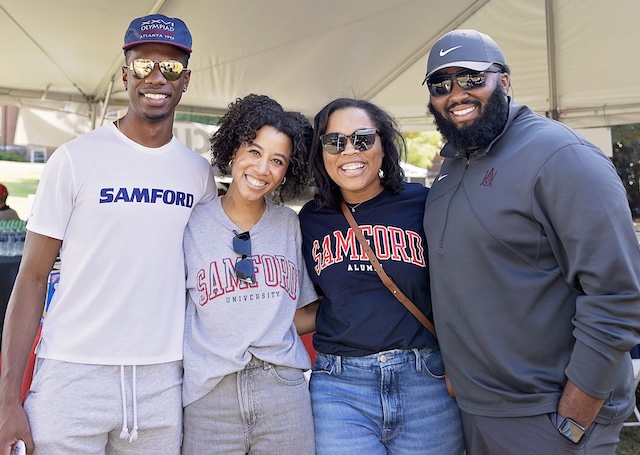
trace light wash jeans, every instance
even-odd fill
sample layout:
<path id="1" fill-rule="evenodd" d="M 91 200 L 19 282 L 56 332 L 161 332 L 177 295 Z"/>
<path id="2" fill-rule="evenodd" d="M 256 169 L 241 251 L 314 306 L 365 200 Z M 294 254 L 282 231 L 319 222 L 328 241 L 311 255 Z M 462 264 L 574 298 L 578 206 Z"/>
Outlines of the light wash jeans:
<path id="1" fill-rule="evenodd" d="M 439 349 L 435 347 L 421 349 L 405 350 L 390 350 L 362 357 L 345 357 L 318 353 L 311 377 L 310 387 L 316 434 L 316 454 L 321 455 L 351 455 L 355 454 L 378 455 L 460 455 L 464 449 L 460 414 L 456 402 L 448 395 L 444 379 L 444 369 Z"/>
<path id="2" fill-rule="evenodd" d="M 184 408 L 184 426 L 183 455 L 222 454 L 228 455 L 249 454 L 272 455 L 314 455 L 314 430 L 308 386 L 302 370 L 283 366 L 277 366 L 254 358 L 243 370 L 226 376 L 214 389 L 202 398 Z"/>

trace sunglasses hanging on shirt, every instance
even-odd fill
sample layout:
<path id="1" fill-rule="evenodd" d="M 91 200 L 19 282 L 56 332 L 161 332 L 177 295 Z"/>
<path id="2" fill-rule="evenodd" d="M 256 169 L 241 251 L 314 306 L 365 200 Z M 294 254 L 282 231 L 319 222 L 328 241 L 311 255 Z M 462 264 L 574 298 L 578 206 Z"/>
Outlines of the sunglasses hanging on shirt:
<path id="1" fill-rule="evenodd" d="M 249 284 L 255 284 L 255 276 L 254 265 L 251 256 L 251 241 L 249 231 L 239 233 L 235 231 L 233 232 L 237 235 L 233 238 L 233 250 L 242 257 L 237 261 L 235 267 L 236 278 L 240 281 Z"/>

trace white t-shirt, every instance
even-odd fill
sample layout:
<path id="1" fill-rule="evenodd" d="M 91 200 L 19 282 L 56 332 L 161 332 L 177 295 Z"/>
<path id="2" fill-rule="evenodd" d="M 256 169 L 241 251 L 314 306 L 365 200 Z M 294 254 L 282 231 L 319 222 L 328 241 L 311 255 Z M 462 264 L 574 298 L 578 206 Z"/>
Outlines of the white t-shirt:
<path id="1" fill-rule="evenodd" d="M 119 365 L 164 363 L 181 359 L 184 313 L 184 267 L 182 241 L 184 229 L 194 205 L 217 196 L 211 167 L 206 160 L 183 145 L 175 138 L 160 148 L 148 148 L 133 142 L 110 123 L 60 146 L 46 163 L 26 228 L 36 233 L 62 240 L 60 280 L 45 320 L 38 356 L 76 363 Z"/>
<path id="2" fill-rule="evenodd" d="M 295 310 L 316 300 L 317 296 L 302 257 L 301 234 L 297 215 L 292 209 L 267 201 L 265 213 L 249 232 L 256 284 L 250 286 L 236 280 L 234 265 L 240 257 L 233 249 L 233 237 L 242 231 L 228 218 L 221 205 L 221 198 L 195 207 L 185 231 L 185 259 L 187 267 L 187 311 L 184 342 L 184 369 L 183 402 L 185 406 L 206 395 L 227 375 L 242 370 L 253 357 L 277 365 L 306 369 L 310 368 L 310 359 L 293 323 Z"/>

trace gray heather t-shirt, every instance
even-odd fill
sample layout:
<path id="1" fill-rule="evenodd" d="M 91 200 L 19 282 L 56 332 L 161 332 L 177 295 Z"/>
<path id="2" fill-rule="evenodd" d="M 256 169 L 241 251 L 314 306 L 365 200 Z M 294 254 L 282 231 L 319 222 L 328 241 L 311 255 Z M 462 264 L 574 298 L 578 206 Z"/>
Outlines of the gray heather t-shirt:
<path id="1" fill-rule="evenodd" d="M 187 303 L 184 342 L 184 374 L 183 401 L 184 407 L 206 395 L 227 375 L 242 370 L 253 356 L 273 364 L 303 369 L 310 368 L 310 359 L 293 323 L 295 310 L 316 300 L 317 296 L 307 273 L 301 250 L 301 236 L 298 218 L 293 210 L 269 201 L 262 217 L 250 231 L 251 250 L 255 271 L 255 284 L 249 285 L 236 280 L 234 265 L 242 257 L 233 250 L 233 237 L 242 231 L 228 218 L 221 205 L 221 197 L 195 207 L 185 230 L 184 242 L 187 279 Z"/>

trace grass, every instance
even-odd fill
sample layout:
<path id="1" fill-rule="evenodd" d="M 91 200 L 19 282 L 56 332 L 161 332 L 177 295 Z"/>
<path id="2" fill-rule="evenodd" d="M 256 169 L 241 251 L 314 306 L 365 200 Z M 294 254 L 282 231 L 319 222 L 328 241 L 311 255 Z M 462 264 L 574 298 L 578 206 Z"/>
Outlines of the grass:
<path id="1" fill-rule="evenodd" d="M 37 187 L 39 181 L 34 179 L 29 179 L 18 182 L 14 182 L 7 184 L 5 183 L 8 189 L 11 196 L 16 197 L 26 197 L 30 194 L 34 194 Z"/>
<path id="2" fill-rule="evenodd" d="M 5 161 L 0 160 L 0 182 L 6 186 L 9 192 L 9 196 L 6 203 L 11 207 L 16 210 L 21 219 L 26 220 L 28 217 L 31 204 L 31 199 L 29 195 L 34 195 L 38 184 L 44 164 L 40 163 Z"/>
<path id="3" fill-rule="evenodd" d="M 623 427 L 620 434 L 620 441 L 617 447 L 616 455 L 640 455 L 640 427 Z M 640 386 L 636 391 L 636 401 L 640 404 Z M 633 415 L 630 419 L 634 419 Z"/>
<path id="4" fill-rule="evenodd" d="M 640 427 L 623 427 L 620 436 L 620 443 L 619 443 L 616 451 L 616 455 L 640 455 Z"/>

